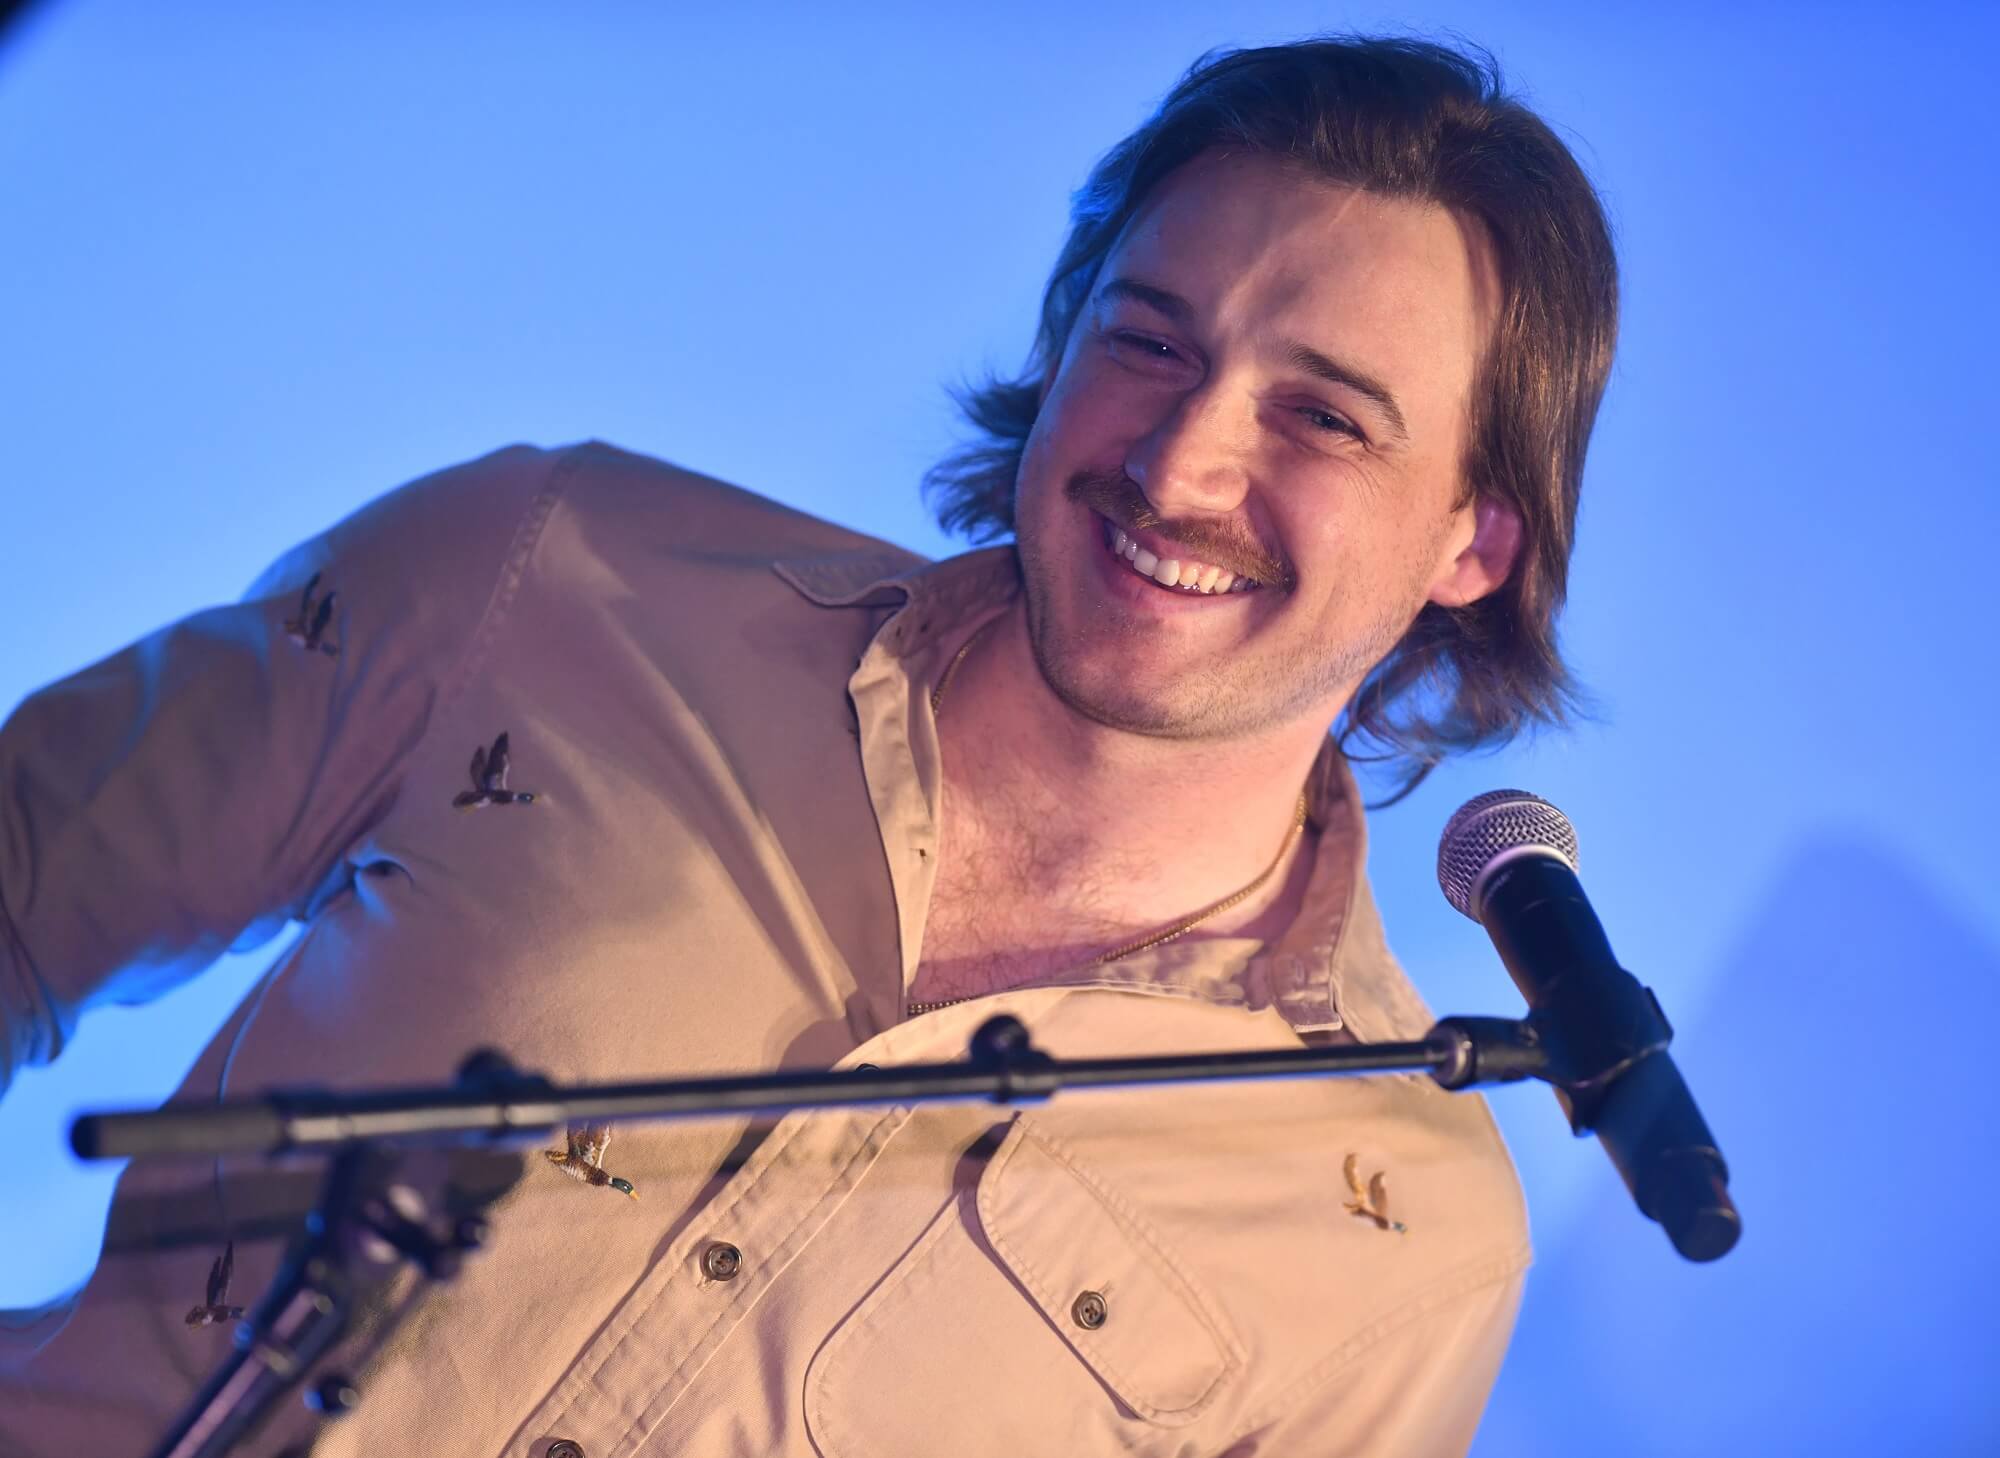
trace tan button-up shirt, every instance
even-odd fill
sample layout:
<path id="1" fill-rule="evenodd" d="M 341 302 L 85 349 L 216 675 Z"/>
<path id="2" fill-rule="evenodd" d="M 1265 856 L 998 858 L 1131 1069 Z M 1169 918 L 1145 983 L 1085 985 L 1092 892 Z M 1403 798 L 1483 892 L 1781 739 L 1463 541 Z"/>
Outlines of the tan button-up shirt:
<path id="1" fill-rule="evenodd" d="M 1309 787 L 1317 863 L 1297 923 L 1273 943 L 1203 936 L 914 1018 L 905 1016 L 936 867 L 940 758 L 928 693 L 948 647 L 1020 589 L 1007 547 L 934 564 L 735 489 L 598 443 L 554 453 L 519 446 L 401 488 L 281 560 L 239 605 L 199 614 L 29 699 L 0 733 L 0 1071 L 54 1056 L 85 1006 L 142 998 L 293 917 L 307 929 L 202 1056 L 176 1098 L 195 1102 L 277 1086 L 439 1082 L 478 1045 L 563 1082 L 953 1059 L 993 1013 L 1012 1012 L 1058 1057 L 1289 1047 L 1306 1040 L 1421 1037 L 1431 1019 L 1389 954 L 1361 871 L 1365 828 L 1351 777 L 1329 745 Z M 956 1105 L 618 1127 L 602 1163 L 641 1197 L 572 1181 L 534 1152 L 494 1211 L 490 1247 L 391 1333 L 361 1371 L 361 1407 L 325 1432 L 316 1454 L 625 1455 L 1453 1454 L 1466 1448 L 1507 1341 L 1529 1252 L 1519 1185 L 1482 1100 L 1402 1076 L 1067 1094 L 1023 1111 Z M 111 1222 L 122 1246 L 209 1224 L 216 1235 L 157 1254 L 110 1254 L 72 1306 L 0 1326 L 15 1366 L 0 1379 L 0 1454 L 140 1454 L 227 1346 L 228 1325 L 187 1326 L 250 1169 L 144 1163 L 126 1171 Z M 276 1242 L 238 1239 L 230 1301 L 251 1304 L 276 1267 Z M 1343 1171 L 1351 1155 L 1363 1180 L 1382 1173 L 1386 1201 L 1356 1200 Z M 489 758 L 502 732 L 512 753 L 502 787 Z"/>

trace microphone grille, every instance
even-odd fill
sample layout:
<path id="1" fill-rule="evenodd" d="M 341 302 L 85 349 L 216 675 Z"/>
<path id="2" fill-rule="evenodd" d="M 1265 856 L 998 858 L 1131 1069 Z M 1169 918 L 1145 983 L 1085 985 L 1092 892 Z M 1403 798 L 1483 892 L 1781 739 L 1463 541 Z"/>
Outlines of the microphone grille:
<path id="1" fill-rule="evenodd" d="M 1555 854 L 1575 870 L 1579 867 L 1578 841 L 1573 826 L 1557 806 L 1522 790 L 1505 789 L 1487 792 L 1467 801 L 1450 819 L 1440 837 L 1437 865 L 1438 882 L 1451 905 L 1470 919 L 1479 920 L 1478 892 L 1486 874 L 1501 862 L 1523 852 Z"/>

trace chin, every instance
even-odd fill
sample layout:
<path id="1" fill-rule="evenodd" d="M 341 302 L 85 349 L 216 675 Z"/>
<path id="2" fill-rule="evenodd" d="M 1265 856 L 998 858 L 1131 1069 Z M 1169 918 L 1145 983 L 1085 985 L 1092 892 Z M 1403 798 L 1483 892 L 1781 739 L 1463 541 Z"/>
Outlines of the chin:
<path id="1" fill-rule="evenodd" d="M 1108 728 L 1152 738 L 1188 741 L 1222 741 L 1255 735 L 1308 712 L 1328 666 L 1306 644 L 1287 655 L 1270 631 L 1272 626 L 1259 595 L 1181 599 L 1149 586 L 1133 591 L 1125 563 L 1106 569 L 1111 557 L 1099 517 L 1089 512 L 1080 523 L 1059 512 L 1051 523 L 1024 512 L 1016 534 L 1029 640 L 1039 674 L 1059 701 L 1080 717 Z"/>
<path id="2" fill-rule="evenodd" d="M 1048 660 L 1037 650 L 1037 662 L 1052 691 L 1072 712 L 1101 726 L 1146 737 L 1177 739 L 1191 737 L 1183 708 L 1134 693 L 1130 683 L 1108 682 L 1104 675 L 1068 673 L 1077 665 L 1064 663 L 1059 656 Z"/>
<path id="3" fill-rule="evenodd" d="M 1067 629 L 1038 612 L 1031 598 L 1028 614 L 1029 640 L 1037 668 L 1052 693 L 1074 714 L 1105 727 L 1149 738 L 1180 740 L 1218 740 L 1232 738 L 1258 726 L 1262 718 L 1251 696 L 1230 691 L 1212 670 L 1182 668 L 1162 671 L 1152 684 L 1134 678 L 1131 645 L 1112 635 Z"/>

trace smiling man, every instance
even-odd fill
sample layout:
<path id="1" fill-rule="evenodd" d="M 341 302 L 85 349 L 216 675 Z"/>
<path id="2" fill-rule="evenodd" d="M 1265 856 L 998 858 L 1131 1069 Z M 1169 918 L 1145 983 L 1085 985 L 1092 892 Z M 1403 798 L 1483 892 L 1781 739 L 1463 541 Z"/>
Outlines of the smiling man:
<path id="1" fill-rule="evenodd" d="M 1462 609 L 1502 584 L 1520 555 L 1522 514 L 1506 500 L 1465 490 L 1475 383 L 1500 303 L 1492 246 L 1481 222 L 1421 197 L 1380 195 L 1289 158 L 1219 142 L 1183 164 L 1146 195 L 1120 233 L 1045 379 L 1019 468 L 1013 517 L 1025 591 L 967 651 L 951 686 L 959 710 L 945 722 L 944 843 L 918 997 L 986 992 L 1070 965 L 1096 941 L 1169 920 L 1279 861 L 1229 913 L 1236 924 L 1273 934 L 1294 915 L 1313 854 L 1289 834 L 1295 805 L 1332 724 L 1427 603 Z M 1117 861 L 1116 890 L 1091 870 Z"/>
<path id="2" fill-rule="evenodd" d="M 1414 780 L 1440 758 L 1561 717 L 1571 688 L 1554 643 L 1583 461 L 1616 329 L 1615 260 L 1596 197 L 1564 147 L 1475 60 L 1421 42 L 1325 40 L 1206 58 L 1079 192 L 1028 370 L 967 399 L 982 436 L 931 478 L 948 525 L 1015 542 L 934 564 L 681 470 L 603 446 L 509 450 L 404 487 L 282 559 L 240 604 L 200 615 L 28 700 L 0 733 L 0 1069 L 53 1056 L 88 1004 L 146 996 L 289 916 L 308 929 L 196 1065 L 180 1097 L 443 1079 L 463 1051 L 492 1044 L 561 1082 L 950 1059 L 986 1017 L 1011 1012 L 1058 1056 L 1106 1056 L 1422 1036 L 1431 1019 L 1388 953 L 1363 875 L 1364 821 L 1342 742 L 1383 746 Z M 1529 1255 L 1518 1183 L 1481 1101 L 1398 1078 L 1072 1096 L 1023 1114 L 941 1105 L 706 1126 L 572 1129 L 496 1208 L 492 1248 L 371 1357 L 360 1404 L 314 1451 L 503 1454 L 1444 1454 L 1466 1449 L 1505 1348 Z M 0 1453 L 141 1451 L 221 1353 L 216 1318 L 267 1282 L 278 1252 L 241 1231 L 240 1170 L 128 1170 L 112 1224 L 135 1250 L 168 1226 L 209 1238 L 107 1260 L 77 1299 L 7 1323 L 18 1370 L 0 1403 Z"/>

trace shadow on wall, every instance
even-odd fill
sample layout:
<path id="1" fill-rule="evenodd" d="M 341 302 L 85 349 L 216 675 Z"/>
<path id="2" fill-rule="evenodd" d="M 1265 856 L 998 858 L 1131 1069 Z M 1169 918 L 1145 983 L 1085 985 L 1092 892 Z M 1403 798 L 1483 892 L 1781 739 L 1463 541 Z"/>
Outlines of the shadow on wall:
<path id="1" fill-rule="evenodd" d="M 1729 1160 L 1746 1231 L 1737 1251 L 1711 1267 L 1684 1264 L 1610 1176 L 1566 1247 L 1541 1252 L 1522 1325 L 1474 1452 L 1478 1456 L 1612 1452 L 1634 1458 L 1923 1453 L 1929 1458 L 2000 1453 L 2000 1387 L 1991 1382 L 1993 1314 L 2000 1301 L 2000 1244 L 1991 1233 L 2000 1182 L 1991 1153 L 2000 1110 L 1988 1046 L 2000 1024 L 2000 953 L 1880 846 L 1832 836 L 1808 843 L 1783 871 L 1715 985 L 1718 999 L 1675 1051 Z"/>

